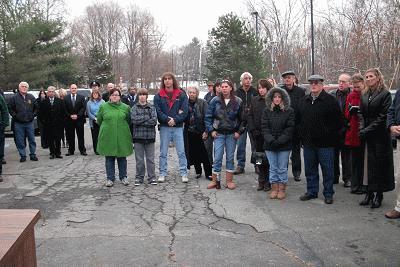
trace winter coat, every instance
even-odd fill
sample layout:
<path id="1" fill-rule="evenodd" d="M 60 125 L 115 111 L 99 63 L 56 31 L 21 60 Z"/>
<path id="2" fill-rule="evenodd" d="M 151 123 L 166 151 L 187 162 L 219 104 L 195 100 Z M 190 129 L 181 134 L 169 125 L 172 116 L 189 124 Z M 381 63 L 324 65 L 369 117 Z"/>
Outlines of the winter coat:
<path id="1" fill-rule="evenodd" d="M 300 137 L 302 141 L 303 145 L 320 148 L 325 147 L 334 147 L 339 144 L 340 132 L 343 126 L 343 117 L 341 113 L 340 108 L 336 100 L 333 96 L 322 90 L 318 97 L 314 101 L 311 94 L 306 95 L 299 103 L 298 110 L 296 113 L 296 123 Z"/>
<path id="2" fill-rule="evenodd" d="M 174 89 L 172 94 L 172 98 L 169 98 L 168 94 L 167 94 L 165 89 L 161 89 L 159 93 L 154 97 L 154 105 L 156 109 L 157 113 L 158 120 L 161 126 L 169 127 L 168 122 L 170 117 L 174 119 L 175 123 L 175 127 L 182 127 L 188 113 L 188 99 L 186 95 L 182 90 L 178 89 Z"/>
<path id="3" fill-rule="evenodd" d="M 293 89 L 288 89 L 284 84 L 281 88 L 285 90 L 288 94 L 290 99 L 290 105 L 295 112 L 297 111 L 298 105 L 302 98 L 304 98 L 305 94 L 305 90 L 302 88 L 295 85 L 291 88 Z"/>
<path id="4" fill-rule="evenodd" d="M 209 92 L 204 96 L 204 100 L 208 103 L 206 104 L 209 104 L 211 100 L 215 97 L 215 94 L 213 92 Z"/>
<path id="5" fill-rule="evenodd" d="M 9 112 L 15 122 L 24 123 L 28 122 L 32 122 L 37 113 L 38 110 L 35 97 L 31 94 L 27 93 L 24 98 L 18 91 L 10 100 L 8 106 Z"/>
<path id="6" fill-rule="evenodd" d="M 247 126 L 247 118 L 250 111 L 251 103 L 251 101 L 253 97 L 258 95 L 258 93 L 256 89 L 252 86 L 251 85 L 247 92 L 244 90 L 242 86 L 240 86 L 235 92 L 236 96 L 238 97 L 242 100 L 243 110 L 243 116 L 244 126 Z"/>
<path id="7" fill-rule="evenodd" d="M 343 126 L 341 130 L 340 131 L 340 143 L 341 145 L 345 144 L 345 136 L 348 126 L 348 121 L 345 116 L 346 101 L 347 97 L 350 93 L 351 92 L 350 88 L 348 88 L 341 91 L 338 89 L 331 90 L 329 93 L 330 94 L 335 97 L 335 98 L 338 102 L 341 112 L 343 122 Z"/>
<path id="8" fill-rule="evenodd" d="M 195 103 L 191 103 L 189 100 L 189 107 L 188 116 L 185 122 L 185 130 L 189 131 L 189 132 L 202 134 L 202 133 L 206 132 L 204 119 L 206 110 L 207 110 L 208 105 L 206 101 L 198 98 Z"/>
<path id="9" fill-rule="evenodd" d="M 133 153 L 131 133 L 129 128 L 130 112 L 129 106 L 121 102 L 117 103 L 107 102 L 101 105 L 97 114 L 97 123 L 100 127 L 98 139 L 97 150 L 98 153 L 105 156 L 122 157 L 127 157 Z"/>
<path id="10" fill-rule="evenodd" d="M 247 128 L 250 133 L 254 136 L 262 135 L 261 134 L 261 120 L 263 112 L 266 107 L 266 98 L 260 96 L 256 96 L 252 98 L 251 104 L 250 111 L 248 115 Z"/>
<path id="11" fill-rule="evenodd" d="M 395 186 L 394 179 L 393 153 L 390 133 L 387 127 L 387 114 L 392 102 L 390 91 L 383 89 L 380 90 L 375 90 L 372 94 L 366 93 L 361 95 L 361 99 L 360 112 L 362 116 L 360 131 L 360 136 L 363 141 L 363 147 L 366 143 L 367 149 L 367 156 L 368 190 L 375 192 L 384 192 L 393 190 Z"/>
<path id="12" fill-rule="evenodd" d="M 352 147 L 359 147 L 361 143 L 359 137 L 360 117 L 361 117 L 356 107 L 359 107 L 360 105 L 361 92 L 357 91 L 353 91 L 347 96 L 344 116 L 345 114 L 346 121 L 348 121 L 348 125 L 345 136 L 345 145 Z M 351 112 L 350 110 L 351 107 Z"/>
<path id="13" fill-rule="evenodd" d="M 0 96 L 0 114 L 1 112 L 0 121 L 0 127 L 4 128 L 3 129 L 9 125 L 9 114 L 6 102 L 3 96 L 1 94 Z"/>
<path id="14" fill-rule="evenodd" d="M 225 105 L 225 101 L 218 96 L 215 96 L 211 101 L 206 112 L 205 121 L 205 125 L 208 132 L 216 131 L 221 134 L 231 134 L 237 132 L 241 135 L 245 130 L 243 125 L 242 114 L 242 101 L 239 97 L 235 96 L 229 100 L 228 105 Z"/>
<path id="15" fill-rule="evenodd" d="M 131 111 L 131 122 L 133 126 L 132 130 L 133 140 L 134 143 L 151 143 L 155 142 L 156 134 L 155 126 L 157 125 L 157 115 L 155 107 L 149 103 L 142 105 L 138 103 L 132 106 Z"/>
<path id="16" fill-rule="evenodd" d="M 288 95 L 286 91 L 280 88 L 276 87 L 270 90 L 267 94 L 266 99 L 266 107 L 263 111 L 261 121 L 261 128 L 264 139 L 264 149 L 270 151 L 286 151 L 292 149 L 292 137 L 295 125 L 295 115 L 294 111 L 290 106 L 290 100 Z M 280 93 L 282 97 L 282 106 L 275 106 L 273 103 L 273 97 L 276 92 Z"/>
<path id="17" fill-rule="evenodd" d="M 392 103 L 388 111 L 387 118 L 387 126 L 389 130 L 390 128 L 390 126 L 397 125 L 395 126 L 400 125 L 400 91 L 399 89 L 396 93 Z"/>

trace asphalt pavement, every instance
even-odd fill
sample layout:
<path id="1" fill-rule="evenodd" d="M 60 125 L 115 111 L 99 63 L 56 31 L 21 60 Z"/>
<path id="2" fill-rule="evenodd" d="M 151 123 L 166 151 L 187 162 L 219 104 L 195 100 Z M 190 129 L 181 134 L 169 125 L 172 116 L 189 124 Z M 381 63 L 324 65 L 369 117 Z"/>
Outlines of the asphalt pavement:
<path id="1" fill-rule="evenodd" d="M 2 166 L 4 182 L 0 184 L 0 208 L 31 208 L 40 209 L 42 217 L 35 228 L 38 266 L 400 266 L 400 220 L 391 221 L 384 217 L 384 212 L 393 208 L 397 192 L 385 193 L 382 207 L 374 210 L 357 205 L 363 196 L 350 194 L 349 189 L 340 184 L 335 186 L 334 204 L 325 205 L 321 193 L 318 199 L 305 202 L 299 201 L 299 196 L 306 190 L 304 171 L 300 182 L 294 182 L 290 172 L 287 198 L 283 201 L 268 199 L 266 192 L 257 192 L 256 175 L 252 166 L 247 163 L 245 174 L 233 177 L 238 186 L 236 190 L 206 190 L 207 180 L 203 177 L 195 180 L 193 167 L 190 172 L 188 184 L 181 183 L 178 173 L 177 158 L 175 148 L 170 148 L 169 172 L 166 183 L 155 185 L 125 186 L 118 182 L 111 188 L 104 187 L 105 173 L 104 158 L 93 153 L 89 129 L 85 126 L 87 157 L 79 155 L 50 160 L 48 150 L 40 148 L 40 141 L 37 136 L 39 162 L 28 161 L 21 164 L 12 138 L 7 136 L 5 154 L 7 164 Z M 128 175 L 132 182 L 135 174 L 135 160 L 133 155 L 128 158 Z M 399 169 L 399 152 L 395 152 L 395 169 Z M 158 146 L 156 146 L 156 166 L 158 166 Z M 399 182 L 399 171 L 395 174 Z M 251 152 L 248 147 L 248 161 Z M 64 155 L 68 149 L 63 148 Z"/>

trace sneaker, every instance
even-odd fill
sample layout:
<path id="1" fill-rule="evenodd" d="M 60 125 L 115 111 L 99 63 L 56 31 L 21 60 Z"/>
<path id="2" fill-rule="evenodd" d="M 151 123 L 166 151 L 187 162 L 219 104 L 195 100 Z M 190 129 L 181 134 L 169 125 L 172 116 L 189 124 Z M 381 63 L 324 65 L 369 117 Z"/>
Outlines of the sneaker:
<path id="1" fill-rule="evenodd" d="M 34 155 L 32 156 L 30 156 L 30 160 L 33 161 L 38 161 L 38 158 Z"/>
<path id="2" fill-rule="evenodd" d="M 154 179 L 153 178 L 150 182 L 151 185 L 157 185 L 157 181 Z"/>
<path id="3" fill-rule="evenodd" d="M 112 182 L 114 181 L 108 180 L 107 180 L 105 184 L 106 187 L 112 187 L 114 183 Z"/>
<path id="4" fill-rule="evenodd" d="M 165 176 L 159 176 L 158 181 L 158 182 L 162 183 L 165 182 Z"/>
<path id="5" fill-rule="evenodd" d="M 126 177 L 121 180 L 122 184 L 126 186 L 129 185 L 129 181 L 127 177 Z"/>
<path id="6" fill-rule="evenodd" d="M 140 186 L 141 185 L 141 181 L 139 179 L 135 179 L 134 184 L 136 186 Z"/>
<path id="7" fill-rule="evenodd" d="M 185 175 L 181 177 L 183 183 L 187 183 L 188 181 L 188 177 Z"/>
<path id="8" fill-rule="evenodd" d="M 21 157 L 20 160 L 20 162 L 25 162 L 26 161 L 26 157 Z"/>

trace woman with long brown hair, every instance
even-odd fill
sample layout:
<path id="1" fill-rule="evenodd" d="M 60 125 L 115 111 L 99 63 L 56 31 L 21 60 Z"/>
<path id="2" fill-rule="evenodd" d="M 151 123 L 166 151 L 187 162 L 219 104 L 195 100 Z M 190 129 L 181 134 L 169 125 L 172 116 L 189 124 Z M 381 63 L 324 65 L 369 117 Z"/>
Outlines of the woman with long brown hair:
<path id="1" fill-rule="evenodd" d="M 383 192 L 391 191 L 395 188 L 394 179 L 393 154 L 390 133 L 386 125 L 388 110 L 392 101 L 390 92 L 387 89 L 384 82 L 384 77 L 378 68 L 373 68 L 366 71 L 365 76 L 366 82 L 366 86 L 361 95 L 360 112 L 362 116 L 361 125 L 359 135 L 362 142 L 364 154 L 364 166 L 363 185 L 367 186 L 367 193 L 365 198 L 359 205 L 367 205 L 371 204 L 371 208 L 379 208 L 383 199 Z"/>

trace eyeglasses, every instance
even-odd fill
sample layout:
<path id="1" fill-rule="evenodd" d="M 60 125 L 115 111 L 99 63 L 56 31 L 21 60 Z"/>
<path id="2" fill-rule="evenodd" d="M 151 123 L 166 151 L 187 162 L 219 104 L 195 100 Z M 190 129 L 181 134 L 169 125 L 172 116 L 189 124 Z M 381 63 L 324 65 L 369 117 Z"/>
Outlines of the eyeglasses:
<path id="1" fill-rule="evenodd" d="M 111 96 L 116 96 L 120 97 L 120 95 L 118 94 L 111 94 Z"/>
<path id="2" fill-rule="evenodd" d="M 309 81 L 310 85 L 317 85 L 322 83 L 319 81 Z"/>

